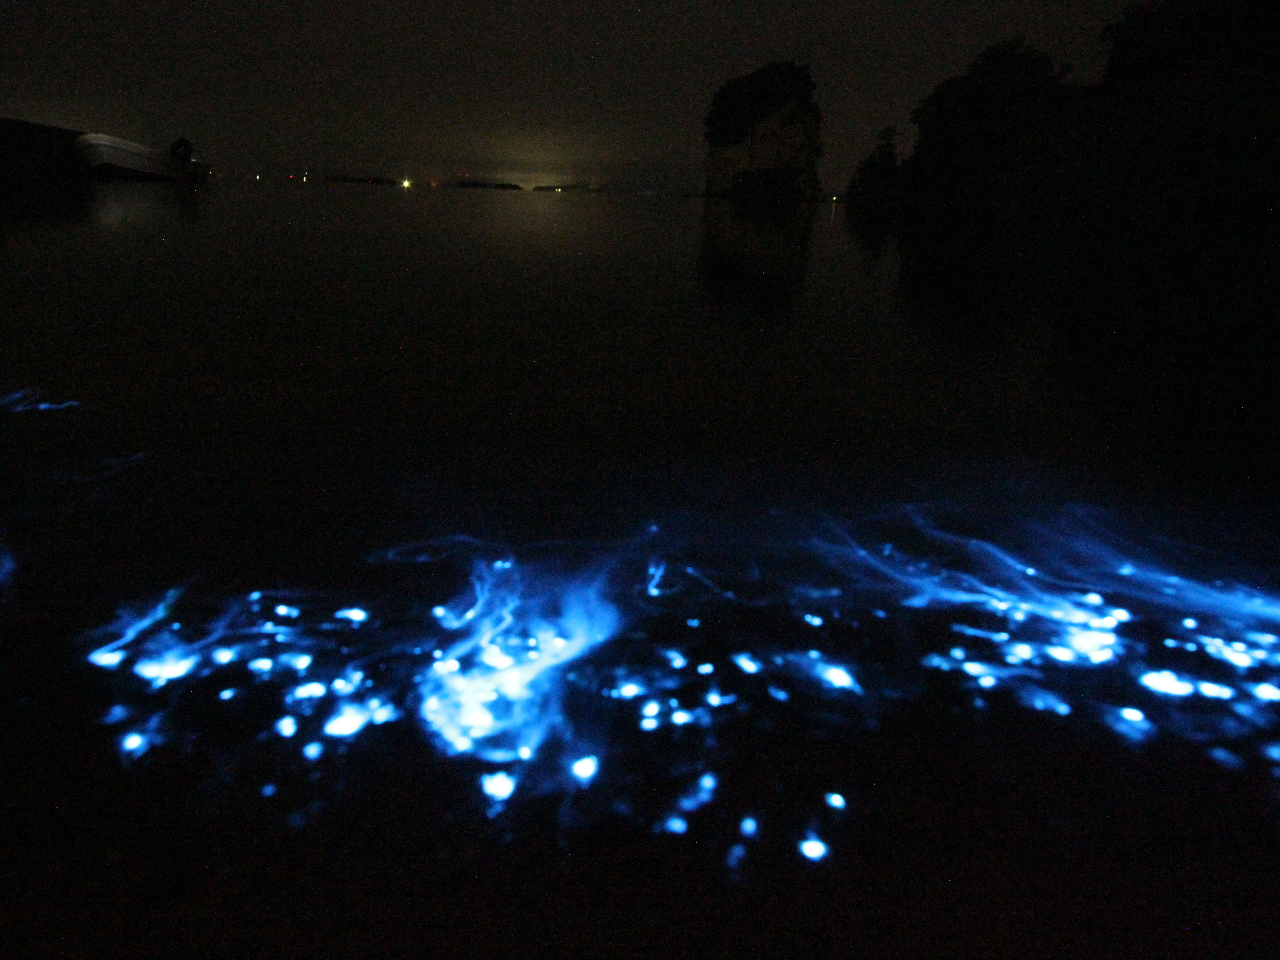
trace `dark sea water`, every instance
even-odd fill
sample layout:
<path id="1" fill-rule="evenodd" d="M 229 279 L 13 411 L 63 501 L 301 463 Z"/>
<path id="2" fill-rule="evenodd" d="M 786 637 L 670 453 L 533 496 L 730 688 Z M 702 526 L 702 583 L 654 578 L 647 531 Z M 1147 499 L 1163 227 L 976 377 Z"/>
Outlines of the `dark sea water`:
<path id="1" fill-rule="evenodd" d="M 758 212 L 686 197 L 214 182 L 196 198 L 148 184 L 102 184 L 82 203 L 0 221 L 0 695 L 6 939 L 23 956 L 787 955 L 791 954 L 1204 955 L 1262 946 L 1275 934 L 1280 675 L 1271 391 L 1161 343 L 1156 365 L 1047 333 L 1029 316 L 980 332 L 925 325 L 895 307 L 891 265 L 858 254 L 836 205 Z"/>

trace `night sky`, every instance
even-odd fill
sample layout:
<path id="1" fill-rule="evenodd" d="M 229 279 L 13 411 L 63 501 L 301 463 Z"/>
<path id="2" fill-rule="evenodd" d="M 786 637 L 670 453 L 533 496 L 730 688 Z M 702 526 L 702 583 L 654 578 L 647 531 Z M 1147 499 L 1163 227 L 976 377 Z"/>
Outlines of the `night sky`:
<path id="1" fill-rule="evenodd" d="M 1123 6 L 1122 0 L 854 0 L 839 2 L 660 0 L 567 0 L 553 4 L 484 0 L 448 4 L 387 0 L 249 0 L 137 2 L 130 0 L 29 0 L 9 6 L 0 35 L 0 114 L 164 144 L 183 133 L 218 167 L 244 172 L 281 165 L 414 176 L 503 175 L 529 184 L 575 177 L 643 186 L 694 187 L 701 185 L 702 118 L 718 84 L 777 58 L 811 64 L 824 117 L 823 182 L 840 187 L 886 123 L 909 129 L 909 111 L 940 81 L 959 72 L 988 44 L 1019 34 L 1088 78 L 1106 52 L 1098 32 Z"/>

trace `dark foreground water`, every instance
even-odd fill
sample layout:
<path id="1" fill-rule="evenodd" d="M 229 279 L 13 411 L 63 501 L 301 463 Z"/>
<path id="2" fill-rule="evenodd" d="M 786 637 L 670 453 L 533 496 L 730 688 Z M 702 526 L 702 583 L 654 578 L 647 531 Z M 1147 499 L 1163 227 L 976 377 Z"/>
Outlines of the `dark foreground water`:
<path id="1" fill-rule="evenodd" d="M 1032 316 L 979 336 L 920 324 L 893 309 L 888 265 L 861 261 L 833 208 L 752 213 L 694 199 L 321 186 L 214 185 L 196 201 L 147 185 L 105 185 L 78 207 L 12 217 L 0 224 L 0 684 L 5 940 L 27 956 L 787 955 L 796 952 L 967 955 L 1194 954 L 1264 949 L 1276 933 L 1280 651 L 1270 453 L 1276 433 L 1269 385 L 1233 382 L 1231 369 L 1161 342 L 1150 365 L 1039 330 Z"/>

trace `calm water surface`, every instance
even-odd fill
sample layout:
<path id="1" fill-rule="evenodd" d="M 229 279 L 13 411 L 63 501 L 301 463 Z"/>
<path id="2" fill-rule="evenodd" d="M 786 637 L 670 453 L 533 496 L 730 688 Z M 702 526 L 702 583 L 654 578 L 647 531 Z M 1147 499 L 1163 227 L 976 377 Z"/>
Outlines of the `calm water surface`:
<path id="1" fill-rule="evenodd" d="M 9 821 L 29 825 L 14 855 L 32 872 L 16 903 L 47 917 L 23 935 L 46 951 L 56 942 L 93 954 L 98 938 L 243 950 L 265 936 L 279 955 L 334 952 L 329 938 L 353 933 L 406 955 L 433 929 L 451 944 L 500 941 L 509 927 L 539 943 L 624 953 L 619 936 L 664 953 L 744 937 L 743 917 L 759 921 L 756 946 L 816 933 L 833 953 L 860 941 L 894 941 L 902 919 L 933 945 L 1113 944 L 1121 930 L 1176 946 L 1210 943 L 1226 923 L 1265 930 L 1271 915 L 1247 866 L 1275 852 L 1267 757 L 1273 675 L 1261 638 L 1256 663 L 1232 664 L 1235 637 L 1269 637 L 1275 527 L 1261 452 L 1272 428 L 1257 410 L 1168 406 L 1119 360 L 1081 366 L 1027 319 L 979 337 L 920 325 L 894 308 L 889 265 L 866 261 L 850 246 L 841 209 L 751 212 L 679 197 L 213 183 L 196 204 L 149 185 L 105 185 L 72 215 L 6 222 L 1 228 L 0 588 L 6 738 L 22 782 Z M 473 608 L 561 610 L 557 630 L 584 617 L 622 652 L 586 659 L 538 716 L 512 722 L 553 760 L 450 767 L 407 722 L 361 753 L 330 730 L 325 760 L 262 761 L 279 705 L 234 713 L 254 639 L 213 661 L 208 631 L 239 627 L 316 658 L 312 675 L 328 682 L 361 668 L 380 684 L 374 692 L 411 714 L 430 692 L 426 654 L 413 646 Z M 95 674 L 83 659 L 126 633 L 151 646 L 123 664 L 176 671 L 171 684 L 127 690 L 129 671 Z M 653 734 L 592 705 L 601 692 L 634 712 L 629 689 L 665 690 Z M 1231 704 L 1213 686 L 1193 710 L 1141 679 L 1167 668 L 1190 682 L 1232 685 Z M 676 717 L 696 697 L 733 696 L 748 728 Z M 517 792 L 508 813 L 478 805 L 475 777 L 509 769 Z M 611 570 L 613 591 L 582 598 L 547 570 Z M 322 639 L 358 626 L 357 608 L 386 638 L 374 652 Z M 1040 646 L 1018 653 L 1020 621 L 993 604 L 1025 601 Z M 961 540 L 903 510 L 904 503 L 948 510 Z M 1118 572 L 1130 559 L 1204 589 Z M 1188 663 L 1159 660 L 1160 631 L 1176 633 Z M 1016 550 L 1058 562 L 1047 587 Z M 1055 527 L 1066 504 L 1089 504 L 1084 526 Z M 1221 633 L 1219 650 L 1185 625 L 1193 613 Z M 661 648 L 707 657 L 701 680 Z M 522 562 L 541 576 L 511 588 L 506 572 Z M 1096 620 L 1085 638 L 1061 632 L 1073 616 Z M 125 727 L 98 723 L 109 707 L 126 709 Z M 603 758 L 596 795 L 584 756 Z M 506 781 L 480 781 L 499 808 Z M 1236 909 L 1203 906 L 1226 890 Z"/>

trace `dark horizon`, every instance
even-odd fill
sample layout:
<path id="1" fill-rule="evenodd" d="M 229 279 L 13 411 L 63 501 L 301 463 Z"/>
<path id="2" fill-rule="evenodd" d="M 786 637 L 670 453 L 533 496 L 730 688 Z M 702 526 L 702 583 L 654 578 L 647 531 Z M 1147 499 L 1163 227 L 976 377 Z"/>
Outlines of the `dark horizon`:
<path id="1" fill-rule="evenodd" d="M 1077 80 L 1095 77 L 1106 55 L 1101 31 L 1125 6 L 1117 0 L 1005 1 L 981 5 L 934 0 L 905 4 L 880 1 L 848 9 L 764 4 L 730 15 L 708 5 L 598 6 L 549 14 L 522 10 L 498 0 L 456 11 L 417 8 L 396 0 L 353 9 L 338 4 L 232 4 L 211 11 L 183 2 L 158 19 L 140 10 L 85 10 L 62 0 L 36 0 L 15 12 L 0 41 L 0 116 L 101 132 L 160 146 L 185 135 L 215 166 L 247 171 L 304 167 L 433 179 L 465 174 L 532 184 L 584 179 L 627 186 L 697 189 L 702 182 L 702 119 L 718 85 L 776 58 L 811 65 L 823 116 L 821 178 L 827 188 L 841 186 L 886 124 L 907 130 L 909 112 L 938 82 L 957 73 L 989 44 L 1017 36 L 1073 67 Z"/>

